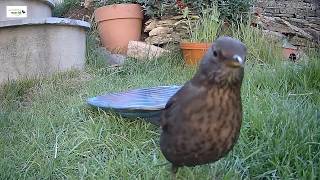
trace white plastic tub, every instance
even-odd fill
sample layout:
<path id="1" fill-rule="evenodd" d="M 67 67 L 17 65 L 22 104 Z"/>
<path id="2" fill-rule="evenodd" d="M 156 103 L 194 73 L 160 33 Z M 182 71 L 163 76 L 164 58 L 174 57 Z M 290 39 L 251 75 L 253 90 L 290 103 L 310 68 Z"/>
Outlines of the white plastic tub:
<path id="1" fill-rule="evenodd" d="M 86 30 L 90 28 L 90 24 L 86 22 L 77 20 L 61 18 L 48 18 L 44 19 L 26 19 L 22 20 L 0 21 L 0 83 L 11 79 L 13 80 L 24 77 L 48 75 L 57 72 L 73 69 L 83 69 L 85 62 L 86 38 Z"/>

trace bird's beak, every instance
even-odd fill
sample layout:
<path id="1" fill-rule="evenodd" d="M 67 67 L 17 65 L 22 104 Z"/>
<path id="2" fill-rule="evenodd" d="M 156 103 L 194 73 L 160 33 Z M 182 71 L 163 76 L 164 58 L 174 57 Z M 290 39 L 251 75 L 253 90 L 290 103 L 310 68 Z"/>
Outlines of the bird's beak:
<path id="1" fill-rule="evenodd" d="M 241 67 L 245 66 L 244 65 L 244 61 L 242 57 L 238 55 L 234 55 L 231 60 L 227 61 L 226 64 L 230 67 L 236 68 Z"/>

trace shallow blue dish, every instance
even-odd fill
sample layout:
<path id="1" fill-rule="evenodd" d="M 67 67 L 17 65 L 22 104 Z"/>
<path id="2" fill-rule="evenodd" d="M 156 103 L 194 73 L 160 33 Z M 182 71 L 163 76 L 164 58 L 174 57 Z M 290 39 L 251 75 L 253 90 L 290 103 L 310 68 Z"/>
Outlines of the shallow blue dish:
<path id="1" fill-rule="evenodd" d="M 113 111 L 120 114 L 121 116 L 131 118 L 136 118 L 138 117 L 146 119 L 147 121 L 157 125 L 159 125 L 160 116 L 161 112 L 164 108 L 170 97 L 172 97 L 182 86 L 159 86 L 157 87 L 145 88 L 139 89 L 135 89 L 124 92 L 111 93 L 91 98 L 90 97 L 87 101 L 88 104 L 94 107 L 99 108 L 104 110 Z"/>

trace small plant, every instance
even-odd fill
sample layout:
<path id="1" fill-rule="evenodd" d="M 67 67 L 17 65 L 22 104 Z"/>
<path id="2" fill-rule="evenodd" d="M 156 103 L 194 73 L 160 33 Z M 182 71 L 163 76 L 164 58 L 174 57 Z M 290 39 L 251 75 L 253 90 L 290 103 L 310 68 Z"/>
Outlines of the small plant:
<path id="1" fill-rule="evenodd" d="M 211 42 L 215 40 L 218 35 L 219 30 L 221 26 L 221 21 L 219 20 L 219 16 L 220 14 L 217 8 L 218 7 L 212 6 L 211 8 L 203 10 L 203 12 L 200 18 L 194 23 L 192 23 L 192 22 L 189 15 L 188 8 L 185 8 L 184 13 L 184 15 L 188 18 L 188 22 L 189 34 L 190 38 L 189 41 L 194 42 Z"/>
<path id="2" fill-rule="evenodd" d="M 197 65 L 200 61 L 205 53 L 207 51 L 211 44 L 216 38 L 221 25 L 219 18 L 219 11 L 215 6 L 211 6 L 213 7 L 203 10 L 201 16 L 195 16 L 190 14 L 188 6 L 183 9 L 184 17 L 187 18 L 187 26 L 189 33 L 189 38 L 180 43 L 180 47 L 181 47 L 184 58 L 185 63 L 189 65 Z"/>

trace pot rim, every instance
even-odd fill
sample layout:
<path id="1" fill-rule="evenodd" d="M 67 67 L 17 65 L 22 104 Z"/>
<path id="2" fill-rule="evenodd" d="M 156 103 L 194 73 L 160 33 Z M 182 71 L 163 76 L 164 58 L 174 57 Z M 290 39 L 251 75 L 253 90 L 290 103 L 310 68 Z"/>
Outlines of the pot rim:
<path id="1" fill-rule="evenodd" d="M 90 29 L 90 23 L 89 23 L 85 21 L 78 20 L 66 18 L 62 18 L 50 17 L 49 18 L 35 19 L 20 19 L 16 20 L 0 21 L 0 29 L 3 28 L 20 26 L 37 25 L 46 25 L 50 24 L 55 25 L 69 26 L 73 26 L 80 27 L 86 29 Z"/>
<path id="2" fill-rule="evenodd" d="M 298 49 L 295 47 L 283 47 L 284 50 L 291 50 L 296 51 Z"/>
<path id="3" fill-rule="evenodd" d="M 120 3 L 118 4 L 114 4 L 102 6 L 96 9 L 96 10 L 100 9 L 109 8 L 113 8 L 123 6 L 137 6 L 141 7 L 142 6 L 136 3 Z"/>
<path id="4" fill-rule="evenodd" d="M 207 49 L 213 44 L 211 43 L 195 42 L 194 42 L 180 42 L 180 48 L 183 49 Z"/>
<path id="5" fill-rule="evenodd" d="M 99 22 L 116 19 L 144 19 L 143 10 L 141 6 L 142 5 L 131 3 L 124 3 L 122 4 L 116 4 L 103 6 L 99 8 L 98 8 L 94 11 L 94 15 L 97 22 Z M 115 12 L 115 10 L 121 9 L 126 8 L 124 9 L 131 8 L 138 10 L 136 14 L 135 12 L 126 10 L 121 13 Z"/>

